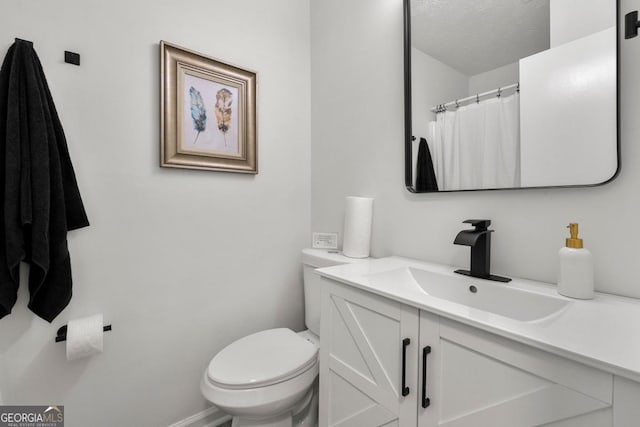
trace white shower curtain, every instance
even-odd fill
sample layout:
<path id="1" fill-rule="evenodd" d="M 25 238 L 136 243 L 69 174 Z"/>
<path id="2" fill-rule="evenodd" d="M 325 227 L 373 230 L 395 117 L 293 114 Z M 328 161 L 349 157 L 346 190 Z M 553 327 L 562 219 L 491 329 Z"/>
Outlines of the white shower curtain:
<path id="1" fill-rule="evenodd" d="M 519 93 L 508 96 L 497 97 L 463 106 L 454 111 L 448 111 L 437 114 L 434 143 L 434 166 L 440 190 L 484 189 L 516 187 L 520 186 L 520 144 Z"/>

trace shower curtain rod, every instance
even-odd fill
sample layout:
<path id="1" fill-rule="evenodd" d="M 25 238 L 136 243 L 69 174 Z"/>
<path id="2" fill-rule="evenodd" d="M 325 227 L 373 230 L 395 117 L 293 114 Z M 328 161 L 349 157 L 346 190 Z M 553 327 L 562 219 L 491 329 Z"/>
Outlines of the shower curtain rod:
<path id="1" fill-rule="evenodd" d="M 519 81 L 518 83 L 513 84 L 488 91 L 457 100 L 438 105 L 431 108 L 430 111 L 435 113 L 446 111 L 449 106 L 454 106 L 458 107 L 462 104 L 470 101 L 474 101 L 479 102 L 481 98 L 491 95 L 496 95 L 500 96 L 502 92 L 515 88 L 519 93 L 520 87 Z"/>

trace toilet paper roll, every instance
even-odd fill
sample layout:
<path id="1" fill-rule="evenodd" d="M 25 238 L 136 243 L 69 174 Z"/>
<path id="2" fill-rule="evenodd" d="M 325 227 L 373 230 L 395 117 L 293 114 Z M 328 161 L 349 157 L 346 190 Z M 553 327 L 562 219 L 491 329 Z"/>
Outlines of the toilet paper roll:
<path id="1" fill-rule="evenodd" d="M 66 352 L 67 360 L 75 360 L 103 352 L 103 314 L 98 314 L 91 316 L 69 321 L 67 325 Z"/>
<path id="2" fill-rule="evenodd" d="M 346 197 L 346 205 L 344 222 L 343 243 L 343 255 L 353 258 L 365 258 L 369 256 L 373 208 L 373 199 L 362 197 Z"/>

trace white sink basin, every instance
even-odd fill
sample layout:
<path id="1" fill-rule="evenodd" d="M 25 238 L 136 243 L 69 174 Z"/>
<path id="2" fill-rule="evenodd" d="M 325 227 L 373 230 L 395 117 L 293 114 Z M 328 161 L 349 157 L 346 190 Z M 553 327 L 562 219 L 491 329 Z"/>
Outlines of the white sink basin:
<path id="1" fill-rule="evenodd" d="M 428 295 L 494 314 L 521 321 L 535 321 L 552 315 L 560 311 L 568 305 L 569 301 L 559 298 L 515 288 L 511 285 L 505 284 L 459 275 L 454 273 L 444 274 L 412 267 L 405 267 L 399 269 L 370 275 L 370 279 L 375 281 L 380 280 L 409 280 L 414 282 Z"/>

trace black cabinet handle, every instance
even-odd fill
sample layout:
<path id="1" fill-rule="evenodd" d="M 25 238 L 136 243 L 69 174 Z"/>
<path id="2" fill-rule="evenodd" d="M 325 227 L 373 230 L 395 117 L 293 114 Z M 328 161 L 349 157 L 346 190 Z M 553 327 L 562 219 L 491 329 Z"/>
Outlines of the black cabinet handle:
<path id="1" fill-rule="evenodd" d="M 410 392 L 409 386 L 406 386 L 406 350 L 410 343 L 410 338 L 405 338 L 402 342 L 402 380 L 401 378 L 402 386 L 401 384 L 402 390 L 402 396 L 407 396 Z"/>
<path id="2" fill-rule="evenodd" d="M 423 356 L 422 367 L 422 407 L 427 408 L 430 404 L 430 400 L 427 396 L 427 358 L 431 351 L 431 346 L 427 346 L 423 348 L 423 353 L 422 358 Z"/>

